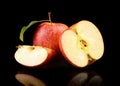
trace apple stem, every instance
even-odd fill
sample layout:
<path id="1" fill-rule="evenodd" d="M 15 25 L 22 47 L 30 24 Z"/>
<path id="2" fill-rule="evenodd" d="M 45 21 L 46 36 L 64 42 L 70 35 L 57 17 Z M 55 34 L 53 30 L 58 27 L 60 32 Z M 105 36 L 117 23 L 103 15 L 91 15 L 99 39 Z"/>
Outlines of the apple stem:
<path id="1" fill-rule="evenodd" d="M 48 12 L 48 15 L 50 23 L 52 24 L 51 17 L 51 12 Z"/>

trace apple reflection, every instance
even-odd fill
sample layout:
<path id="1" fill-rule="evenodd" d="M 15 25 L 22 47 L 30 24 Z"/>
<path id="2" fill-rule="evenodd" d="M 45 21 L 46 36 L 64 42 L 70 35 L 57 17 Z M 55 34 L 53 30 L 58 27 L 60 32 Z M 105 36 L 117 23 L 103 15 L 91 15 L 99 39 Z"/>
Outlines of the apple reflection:
<path id="1" fill-rule="evenodd" d="M 17 73 L 15 76 L 16 80 L 25 86 L 46 86 L 46 85 L 43 81 L 32 75 L 24 73 Z"/>
<path id="2" fill-rule="evenodd" d="M 102 77 L 95 72 L 93 71 L 88 71 L 86 72 L 81 72 L 77 74 L 74 76 L 73 77 L 70 81 L 69 80 L 68 86 L 103 86 L 103 81 Z"/>
<path id="3" fill-rule="evenodd" d="M 90 71 L 92 70 L 87 71 L 71 70 L 62 69 L 42 70 L 30 70 L 26 69 L 24 70 L 18 71 L 15 75 L 16 80 L 22 84 L 22 85 L 27 86 L 103 86 L 103 80 L 101 76 L 97 73 L 94 71 Z"/>

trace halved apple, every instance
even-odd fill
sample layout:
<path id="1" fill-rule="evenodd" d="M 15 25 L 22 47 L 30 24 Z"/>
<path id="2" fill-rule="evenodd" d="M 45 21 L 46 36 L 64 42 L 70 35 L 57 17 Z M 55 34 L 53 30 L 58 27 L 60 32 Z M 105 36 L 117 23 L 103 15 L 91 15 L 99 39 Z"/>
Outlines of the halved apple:
<path id="1" fill-rule="evenodd" d="M 53 57 L 55 55 L 55 51 L 49 48 L 44 47 L 40 46 L 36 46 L 26 45 L 19 45 L 17 50 L 16 51 L 14 55 L 16 61 L 21 64 L 28 67 L 34 67 L 45 64 L 45 63 L 49 61 L 51 57 Z"/>
<path id="2" fill-rule="evenodd" d="M 72 25 L 69 29 L 64 31 L 61 36 L 59 40 L 59 46 L 62 53 L 68 62 L 73 65 L 77 67 L 85 67 L 90 64 L 91 64 L 102 57 L 104 52 L 104 43 L 103 38 L 100 31 L 99 30 L 93 23 L 87 20 L 82 20 L 77 23 Z"/>

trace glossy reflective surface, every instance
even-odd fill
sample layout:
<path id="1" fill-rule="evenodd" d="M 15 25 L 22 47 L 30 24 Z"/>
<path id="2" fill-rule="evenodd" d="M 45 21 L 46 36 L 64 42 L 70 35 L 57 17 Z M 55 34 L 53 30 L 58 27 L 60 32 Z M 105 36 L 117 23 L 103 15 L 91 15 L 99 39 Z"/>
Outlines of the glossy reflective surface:
<path id="1" fill-rule="evenodd" d="M 29 86 L 108 86 L 117 84 L 118 79 L 115 77 L 118 77 L 119 74 L 116 72 L 118 71 L 113 68 L 110 68 L 113 66 L 111 65 L 108 66 L 106 63 L 99 61 L 99 62 L 88 67 L 80 69 L 81 68 L 68 67 L 64 67 L 50 68 L 46 69 L 40 68 L 28 68 L 18 65 L 20 64 L 11 63 L 8 65 L 5 64 L 4 68 L 1 68 L 1 73 L 0 71 L 2 81 L 4 82 L 1 82 L 5 85 L 9 84 L 15 86 L 25 86 L 22 84 L 25 84 Z"/>

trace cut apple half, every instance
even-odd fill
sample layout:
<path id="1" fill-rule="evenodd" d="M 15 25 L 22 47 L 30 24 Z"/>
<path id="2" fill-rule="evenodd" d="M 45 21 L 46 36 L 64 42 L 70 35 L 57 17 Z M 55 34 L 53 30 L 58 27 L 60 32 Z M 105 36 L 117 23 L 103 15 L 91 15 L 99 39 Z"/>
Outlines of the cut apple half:
<path id="1" fill-rule="evenodd" d="M 104 52 L 104 45 L 103 38 L 100 31 L 99 30 L 92 22 L 85 20 L 83 20 L 73 25 L 67 30 L 63 32 L 60 38 L 59 42 L 59 46 L 62 53 L 69 62 L 73 65 L 79 67 L 84 67 L 94 62 L 102 57 Z"/>
<path id="2" fill-rule="evenodd" d="M 46 48 L 41 46 L 37 46 L 23 45 L 19 45 L 17 50 L 16 51 L 14 55 L 16 61 L 21 64 L 25 66 L 32 67 L 33 67 L 41 65 L 46 62 L 50 60 L 49 59 L 54 55 L 54 50 L 50 49 L 51 48 Z"/>
<path id="3" fill-rule="evenodd" d="M 19 82 L 25 86 L 46 86 L 46 84 L 41 80 L 31 75 L 25 74 L 16 74 L 15 76 L 16 80 L 20 81 Z"/>

